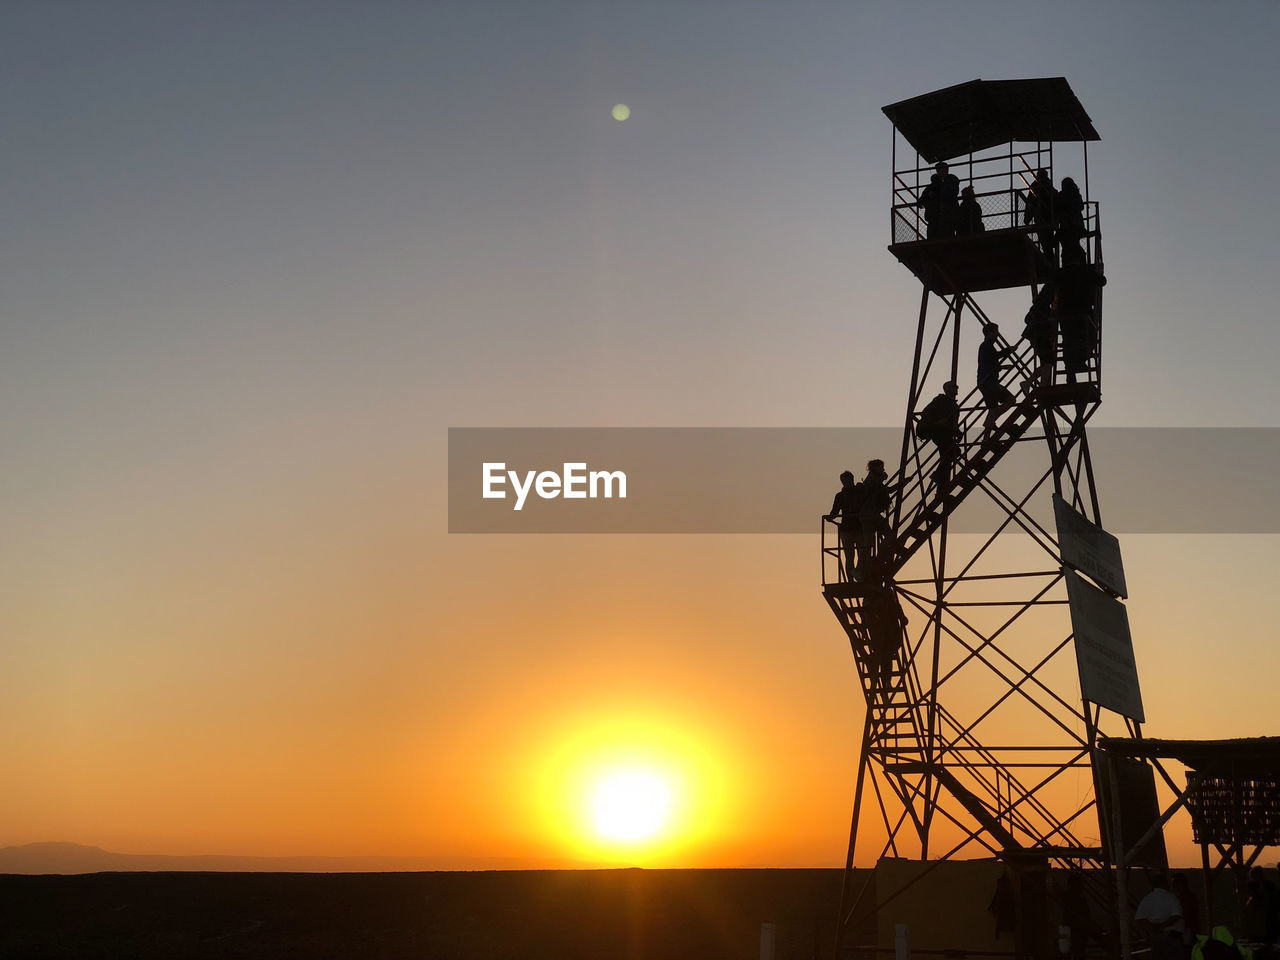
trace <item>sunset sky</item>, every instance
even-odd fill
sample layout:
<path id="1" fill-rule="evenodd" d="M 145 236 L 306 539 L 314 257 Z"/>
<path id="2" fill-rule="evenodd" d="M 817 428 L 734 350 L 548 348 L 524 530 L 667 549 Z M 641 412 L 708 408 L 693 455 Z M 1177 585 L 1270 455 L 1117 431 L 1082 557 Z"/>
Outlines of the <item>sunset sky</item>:
<path id="1" fill-rule="evenodd" d="M 448 535 L 446 433 L 450 426 L 892 426 L 902 420 L 920 287 L 887 251 L 891 129 L 881 106 L 965 80 L 1066 76 L 1101 134 L 1089 157 L 1107 248 L 1107 384 L 1099 426 L 1280 426 L 1280 325 L 1275 304 L 1280 126 L 1275 59 L 1280 10 L 1273 2 L 1040 5 L 1006 3 L 440 2 L 8 3 L 0 13 L 0 450 L 0 846 L 61 839 L 127 852 L 429 856 L 465 869 L 489 858 L 676 866 L 839 866 L 844 860 L 863 706 L 847 641 L 819 594 L 817 536 Z M 1280 536 L 1124 536 L 1129 609 L 1151 737 L 1280 735 L 1275 602 Z M 667 820 L 648 840 L 607 835 L 593 805 L 619 774 L 659 782 Z M 1185 861 L 1191 837 L 1178 820 L 1169 845 Z M 814 528 L 836 485 L 813 492 Z M 1104 518 L 1107 478 L 1125 467 L 1099 463 Z M 851 450 L 851 465 L 896 451 Z"/>

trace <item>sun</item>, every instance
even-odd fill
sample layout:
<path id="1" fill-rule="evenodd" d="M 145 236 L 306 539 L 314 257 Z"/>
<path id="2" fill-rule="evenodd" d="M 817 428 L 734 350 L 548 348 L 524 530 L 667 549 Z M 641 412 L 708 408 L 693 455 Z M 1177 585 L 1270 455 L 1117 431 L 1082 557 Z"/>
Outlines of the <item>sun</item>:
<path id="1" fill-rule="evenodd" d="M 545 749 L 528 751 L 530 790 L 523 800 L 533 817 L 529 823 L 580 863 L 606 866 L 675 866 L 694 850 L 721 840 L 731 817 L 727 803 L 726 748 L 698 722 L 700 718 L 688 719 L 675 710 L 652 707 L 643 710 L 610 704 L 607 708 L 576 710 L 548 732 Z"/>
<path id="2" fill-rule="evenodd" d="M 658 835 L 666 825 L 671 811 L 674 787 L 668 778 L 654 770 L 642 769 L 622 769 L 603 773 L 593 785 L 590 795 L 590 809 L 592 826 L 598 835 L 609 840 L 624 842 L 646 841 Z"/>

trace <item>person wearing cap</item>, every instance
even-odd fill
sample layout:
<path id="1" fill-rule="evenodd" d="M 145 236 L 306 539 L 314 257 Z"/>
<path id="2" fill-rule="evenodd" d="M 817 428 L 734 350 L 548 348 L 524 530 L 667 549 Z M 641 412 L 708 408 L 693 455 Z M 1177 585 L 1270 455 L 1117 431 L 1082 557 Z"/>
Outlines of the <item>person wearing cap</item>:
<path id="1" fill-rule="evenodd" d="M 920 413 L 916 428 L 916 434 L 919 439 L 934 442 L 938 451 L 938 464 L 933 474 L 933 484 L 940 492 L 950 479 L 952 465 L 959 451 L 960 438 L 958 395 L 958 385 L 951 380 L 943 385 L 943 390 L 926 405 Z"/>

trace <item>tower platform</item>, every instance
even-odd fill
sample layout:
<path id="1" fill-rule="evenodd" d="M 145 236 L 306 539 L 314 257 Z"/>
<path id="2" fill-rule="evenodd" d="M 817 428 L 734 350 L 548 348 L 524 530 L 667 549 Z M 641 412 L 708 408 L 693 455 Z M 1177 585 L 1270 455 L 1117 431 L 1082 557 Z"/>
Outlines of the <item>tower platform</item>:
<path id="1" fill-rule="evenodd" d="M 935 294 L 948 295 L 1020 287 L 1043 283 L 1052 272 L 1052 265 L 1042 252 L 1032 235 L 1034 228 L 1011 228 L 968 236 L 896 243 L 887 249 Z"/>

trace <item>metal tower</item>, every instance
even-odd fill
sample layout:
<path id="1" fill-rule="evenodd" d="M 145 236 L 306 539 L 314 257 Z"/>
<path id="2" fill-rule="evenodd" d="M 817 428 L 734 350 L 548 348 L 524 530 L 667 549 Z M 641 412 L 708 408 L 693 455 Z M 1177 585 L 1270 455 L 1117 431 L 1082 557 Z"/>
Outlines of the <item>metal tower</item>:
<path id="1" fill-rule="evenodd" d="M 1128 635 L 1118 544 L 1104 532 L 1086 429 L 1102 397 L 1102 240 L 1098 204 L 1089 197 L 1087 144 L 1099 135 L 1064 78 L 965 83 L 883 108 L 894 126 L 891 252 L 922 284 L 901 448 L 875 560 L 851 570 L 833 521 L 823 522 L 823 594 L 851 644 L 866 705 L 841 910 L 841 933 L 868 907 L 849 881 L 856 853 L 935 860 L 989 855 L 1039 868 L 1106 863 L 1107 806 L 1113 794 L 1094 758 L 1099 736 L 1140 737 L 1141 703 Z M 918 417 L 946 380 L 959 383 L 958 443 L 940 467 L 938 444 L 917 437 Z M 1009 394 L 994 410 L 973 385 L 977 344 L 990 321 L 1001 322 L 999 383 Z M 981 227 L 931 209 L 927 187 L 940 160 L 979 207 Z M 1155 803 L 1149 766 L 1141 766 L 1133 793 L 1143 808 Z M 1059 177 L 1074 176 L 1083 202 L 1074 210 Z M 1114 660 L 1114 676 L 1089 664 L 1090 656 Z M 987 310 L 974 298 L 991 291 Z"/>

